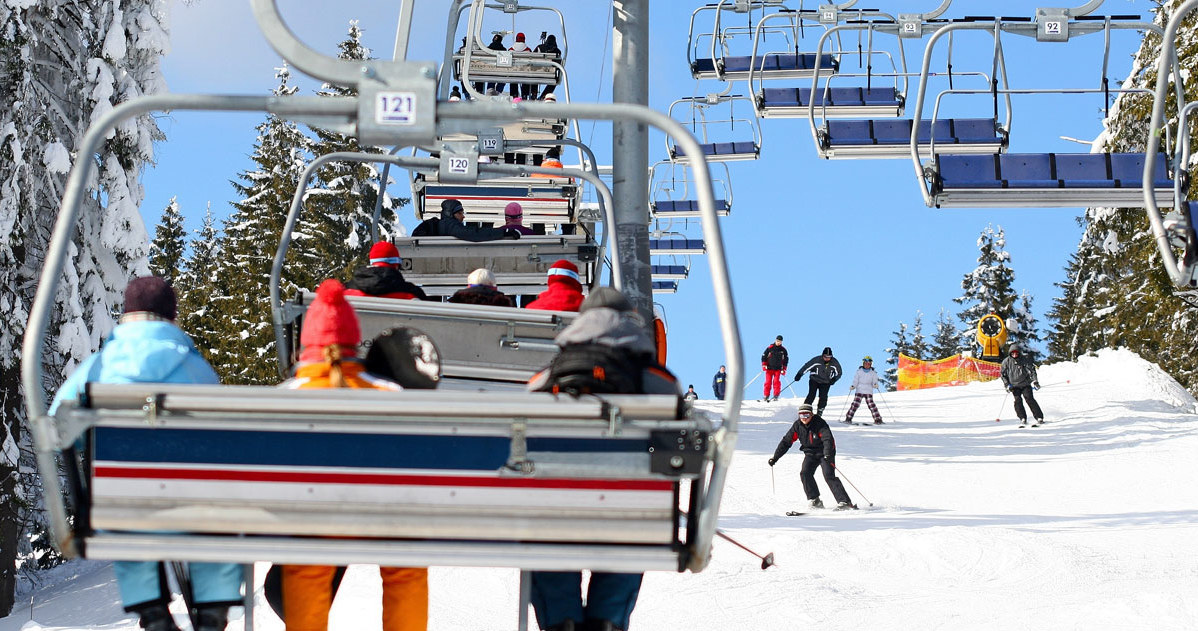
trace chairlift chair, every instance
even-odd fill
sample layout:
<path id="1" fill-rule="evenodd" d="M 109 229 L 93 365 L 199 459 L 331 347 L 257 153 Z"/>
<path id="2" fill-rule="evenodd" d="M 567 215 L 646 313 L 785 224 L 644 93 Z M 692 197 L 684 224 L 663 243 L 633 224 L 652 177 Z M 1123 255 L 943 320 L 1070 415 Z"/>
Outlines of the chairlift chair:
<path id="1" fill-rule="evenodd" d="M 544 393 L 324 390 L 299 391 L 247 386 L 190 386 L 155 384 L 90 384 L 83 398 L 46 415 L 42 355 L 52 308 L 83 199 L 97 167 L 93 160 L 77 160 L 69 178 L 24 338 L 22 376 L 53 543 L 66 555 L 97 559 L 346 564 L 492 566 L 542 570 L 595 570 L 624 572 L 700 570 L 708 563 L 724 483 L 735 443 L 740 397 L 731 391 L 721 418 L 683 404 L 674 396 L 632 395 L 567 398 Z M 158 111 L 198 110 L 267 112 L 293 120 L 342 120 L 366 145 L 427 145 L 434 141 L 441 123 L 468 119 L 496 123 L 543 115 L 633 120 L 662 129 L 695 157 L 703 152 L 684 128 L 660 113 L 630 104 L 500 106 L 493 103 L 436 103 L 432 66 L 421 62 L 374 60 L 347 62 L 327 57 L 303 45 L 283 23 L 273 0 L 253 0 L 255 14 L 268 39 L 290 64 L 322 81 L 358 88 L 358 97 L 278 97 L 168 94 L 140 97 L 115 108 L 91 126 L 78 145 L 79 155 L 94 155 L 111 129 L 134 117 Z M 741 352 L 711 185 L 698 190 L 731 381 L 742 379 Z M 400 110 L 375 94 L 401 87 L 413 98 Z M 88 443 L 92 466 L 80 469 L 73 447 L 81 437 Z M 272 305 L 281 307 L 278 259 L 272 275 Z M 709 180 L 703 160 L 693 160 L 696 182 Z M 402 164 L 424 165 L 423 159 L 377 156 Z M 78 511 L 74 521 L 67 520 L 67 496 Z M 65 493 L 59 482 L 60 465 L 70 481 Z"/>
<path id="2" fill-rule="evenodd" d="M 801 29 L 798 21 L 806 20 L 819 24 L 817 11 L 796 11 L 788 9 L 780 2 L 733 2 L 722 0 L 718 3 L 698 8 L 692 14 L 688 44 L 688 62 L 694 79 L 713 79 L 730 82 L 748 80 L 752 72 L 765 79 L 809 79 L 820 68 L 826 73 L 836 73 L 840 62 L 834 54 L 818 55 L 799 51 L 798 44 Z M 784 49 L 758 54 L 755 46 L 753 55 L 730 55 L 730 41 L 750 37 L 759 38 L 762 34 L 780 35 L 791 44 Z M 705 11 L 714 11 L 714 25 L 711 33 L 695 33 L 696 16 Z M 724 25 L 723 14 L 731 11 L 748 14 L 747 25 Z M 788 27 L 762 26 L 772 16 L 785 16 L 793 23 Z M 761 9 L 763 15 L 755 27 L 752 21 L 754 9 Z M 775 13 L 765 13 L 770 8 L 779 10 Z"/>
<path id="3" fill-rule="evenodd" d="M 917 152 L 913 133 L 908 148 L 928 207 L 1082 207 L 1091 206 L 1134 207 L 1143 205 L 1145 195 L 1152 195 L 1159 205 L 1172 205 L 1175 185 L 1164 155 L 1153 157 L 1157 168 L 1145 174 L 1146 155 L 1142 153 L 980 153 L 973 155 L 953 155 L 933 149 L 931 160 Z M 944 26 L 933 34 L 926 45 L 914 118 L 923 124 L 931 54 L 941 37 L 960 30 L 984 30 L 992 33 L 995 40 L 995 69 L 1003 78 L 1003 87 L 993 86 L 989 91 L 947 90 L 938 95 L 931 121 L 935 126 L 941 98 L 954 94 L 989 94 L 996 95 L 1061 93 L 1072 94 L 1126 92 L 1103 87 L 1091 89 L 1012 89 L 1007 87 L 1001 35 L 1007 33 L 1034 38 L 1040 42 L 1064 42 L 1091 33 L 1107 34 L 1102 77 L 1105 77 L 1111 29 L 1162 30 L 1157 26 L 1139 20 L 1139 16 L 1089 16 L 1084 10 L 1041 10 L 1034 21 L 1009 18 L 973 18 Z M 939 145 L 939 138 L 933 138 L 934 145 Z"/>
<path id="4" fill-rule="evenodd" d="M 653 286 L 653 294 L 672 294 L 678 292 L 678 282 L 670 280 L 671 281 L 653 281 L 652 288 Z"/>
<path id="5" fill-rule="evenodd" d="M 680 218 L 693 218 L 699 216 L 698 204 L 692 189 L 693 182 L 689 166 L 664 160 L 652 166 L 650 177 L 650 213 L 653 218 L 661 219 Z M 732 207 L 732 198 L 730 170 L 726 163 L 711 163 L 708 168 L 717 173 L 711 183 L 717 188 L 716 211 L 719 216 L 728 216 Z"/>
<path id="6" fill-rule="evenodd" d="M 690 111 L 689 127 L 700 139 L 703 156 L 707 162 L 722 162 L 752 160 L 759 158 L 761 147 L 761 137 L 760 123 L 756 117 L 737 117 L 734 104 L 745 103 L 752 109 L 752 100 L 741 95 L 710 94 L 700 97 L 685 97 L 672 102 L 667 113 L 673 118 L 677 108 L 683 107 Z M 681 148 L 666 141 L 671 161 L 683 163 L 692 160 Z M 708 110 L 726 110 L 729 114 L 709 117 Z"/>

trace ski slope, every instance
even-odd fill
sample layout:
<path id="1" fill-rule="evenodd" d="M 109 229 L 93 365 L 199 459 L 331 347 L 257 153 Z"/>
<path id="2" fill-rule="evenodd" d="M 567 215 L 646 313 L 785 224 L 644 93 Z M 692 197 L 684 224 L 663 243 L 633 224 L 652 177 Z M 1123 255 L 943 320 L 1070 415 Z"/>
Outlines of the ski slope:
<path id="1" fill-rule="evenodd" d="M 872 510 L 853 486 L 845 486 L 862 511 L 786 517 L 784 511 L 806 506 L 797 475 L 801 458 L 794 449 L 777 464 L 775 493 L 766 460 L 793 419 L 798 400 L 747 404 L 719 523 L 728 534 L 756 550 L 775 552 L 777 566 L 764 572 L 750 555 L 718 539 L 712 565 L 701 574 L 648 574 L 631 624 L 634 630 L 743 629 L 757 631 L 800 629 L 1195 629 L 1198 623 L 1198 407 L 1188 393 L 1155 366 L 1124 350 L 1108 350 L 1080 361 L 1041 368 L 1039 399 L 1049 423 L 1039 428 L 1017 429 L 1011 402 L 997 382 L 881 395 L 884 426 L 848 426 L 834 422 L 847 403 L 845 397 L 832 397 L 826 414 L 837 437 L 838 466 L 875 506 Z M 114 579 L 106 563 L 77 562 L 52 571 L 0 625 L 0 631 L 84 630 L 135 631 L 136 619 L 121 612 Z M 517 573 L 510 570 L 434 568 L 431 572 L 431 630 L 515 630 Z M 330 629 L 341 631 L 380 629 L 378 572 L 352 566 L 334 607 Z M 277 631 L 284 627 L 263 604 L 255 629 Z M 237 617 L 228 629 L 242 631 L 245 622 Z M 825 501 L 832 499 L 817 474 Z M 858 420 L 869 419 L 863 405 Z"/>

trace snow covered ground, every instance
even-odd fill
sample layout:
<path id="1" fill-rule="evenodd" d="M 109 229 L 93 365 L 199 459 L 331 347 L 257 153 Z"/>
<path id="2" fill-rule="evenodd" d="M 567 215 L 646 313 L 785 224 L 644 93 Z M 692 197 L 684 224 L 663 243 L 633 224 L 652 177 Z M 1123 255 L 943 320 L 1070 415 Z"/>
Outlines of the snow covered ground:
<path id="1" fill-rule="evenodd" d="M 777 465 L 775 494 L 766 460 L 793 417 L 797 400 L 747 404 L 738 448 L 724 500 L 721 525 L 733 537 L 758 550 L 775 552 L 777 567 L 762 572 L 756 559 L 718 539 L 712 566 L 700 574 L 648 574 L 631 626 L 637 630 L 708 629 L 787 630 L 817 626 L 822 629 L 1194 629 L 1198 627 L 1198 411 L 1194 399 L 1159 369 L 1127 351 L 1105 351 L 1094 357 L 1041 369 L 1039 398 L 1050 423 L 1040 428 L 1017 429 L 1011 403 L 997 383 L 881 395 L 884 426 L 833 426 L 838 446 L 838 466 L 876 506 L 870 510 L 785 517 L 784 511 L 804 506 L 795 451 Z M 11 616 L 0 620 L 0 630 L 136 630 L 135 620 L 121 612 L 110 568 L 102 563 L 74 563 L 53 571 Z M 516 572 L 507 570 L 433 568 L 431 575 L 431 625 L 434 630 L 491 630 L 516 628 Z M 331 629 L 342 631 L 378 629 L 380 612 L 377 572 L 355 566 L 334 606 Z M 257 630 L 280 631 L 284 626 L 264 607 L 258 611 Z M 827 417 L 834 421 L 847 402 L 841 397 L 830 400 Z M 866 499 L 846 484 L 851 496 L 865 509 Z M 241 631 L 244 622 L 237 618 L 228 629 Z"/>

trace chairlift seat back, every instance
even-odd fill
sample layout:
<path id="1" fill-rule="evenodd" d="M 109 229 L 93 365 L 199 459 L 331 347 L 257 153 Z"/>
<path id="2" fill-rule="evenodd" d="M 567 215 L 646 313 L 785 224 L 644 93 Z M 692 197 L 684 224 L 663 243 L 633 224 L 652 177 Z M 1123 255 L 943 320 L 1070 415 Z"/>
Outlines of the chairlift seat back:
<path id="1" fill-rule="evenodd" d="M 476 269 L 487 268 L 495 275 L 499 288 L 510 295 L 537 293 L 547 287 L 546 274 L 549 266 L 561 258 L 578 266 L 581 282 L 585 285 L 591 284 L 599 256 L 598 245 L 586 234 L 569 235 L 529 235 L 517 240 L 498 240 L 475 243 L 448 237 L 400 237 L 393 240 L 403 259 L 402 269 L 406 279 L 421 286 L 429 296 L 452 295 L 456 290 L 465 287 L 467 276 Z"/>
<path id="2" fill-rule="evenodd" d="M 533 83 L 545 85 L 557 85 L 561 79 L 559 70 L 554 66 L 533 64 L 534 60 L 561 62 L 560 55 L 527 51 L 519 52 L 509 51 L 512 57 L 512 66 L 498 66 L 493 51 L 484 52 L 476 47 L 471 56 L 469 77 L 471 82 L 512 83 Z M 454 55 L 454 70 L 456 79 L 463 80 L 462 65 L 466 56 L 461 53 Z"/>
<path id="3" fill-rule="evenodd" d="M 655 215 L 665 217 L 700 217 L 698 200 L 657 200 L 652 203 L 651 212 Z M 730 212 L 730 207 L 726 199 L 715 199 L 716 214 L 720 216 L 727 216 Z"/>

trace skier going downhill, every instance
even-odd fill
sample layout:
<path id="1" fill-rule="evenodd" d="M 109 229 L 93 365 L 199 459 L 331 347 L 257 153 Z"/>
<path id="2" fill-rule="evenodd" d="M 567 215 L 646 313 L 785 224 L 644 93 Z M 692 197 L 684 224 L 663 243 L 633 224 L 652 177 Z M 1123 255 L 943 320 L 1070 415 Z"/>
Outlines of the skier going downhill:
<path id="1" fill-rule="evenodd" d="M 761 357 L 762 369 L 765 374 L 765 381 L 763 391 L 763 401 L 770 401 L 772 387 L 773 401 L 777 401 L 781 391 L 781 377 L 786 375 L 788 364 L 788 352 L 782 344 L 783 336 L 779 334 L 773 343 L 765 349 Z"/>
<path id="2" fill-rule="evenodd" d="M 829 388 L 841 378 L 843 371 L 838 361 L 834 358 L 831 347 L 825 347 L 821 355 L 813 357 L 796 372 L 796 380 L 804 374 L 808 374 L 809 391 L 803 402 L 809 404 L 815 400 L 818 392 L 818 406 L 816 410 L 817 415 L 822 414 L 827 403 Z"/>
<path id="3" fill-rule="evenodd" d="M 768 464 L 772 467 L 797 441 L 804 456 L 800 476 L 805 494 L 811 508 L 823 508 L 818 487 L 814 478 L 814 472 L 817 467 L 822 467 L 824 479 L 837 502 L 837 510 L 856 509 L 840 480 L 835 475 L 835 442 L 829 426 L 818 414 L 814 414 L 809 403 L 799 405 L 797 419 L 782 438 Z"/>
<path id="4" fill-rule="evenodd" d="M 1033 391 L 1039 389 L 1039 385 L 1035 366 L 1031 359 L 1024 357 L 1018 345 L 1012 344 L 1008 351 L 1008 357 L 1001 362 L 1000 375 L 1003 383 L 1007 390 L 1013 395 L 1015 412 L 1022 426 L 1027 424 L 1027 415 L 1023 403 L 1024 399 L 1030 408 L 1036 423 L 1032 426 L 1037 426 L 1043 423 L 1043 414 L 1038 403 L 1034 398 Z"/>
<path id="5" fill-rule="evenodd" d="M 853 400 L 848 410 L 844 423 L 852 423 L 853 417 L 861 402 L 865 401 L 873 417 L 875 424 L 884 424 L 873 398 L 873 393 L 878 387 L 878 376 L 872 365 L 872 357 L 867 355 L 862 360 L 862 364 L 856 373 L 850 390 L 855 391 Z"/>

